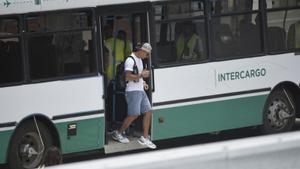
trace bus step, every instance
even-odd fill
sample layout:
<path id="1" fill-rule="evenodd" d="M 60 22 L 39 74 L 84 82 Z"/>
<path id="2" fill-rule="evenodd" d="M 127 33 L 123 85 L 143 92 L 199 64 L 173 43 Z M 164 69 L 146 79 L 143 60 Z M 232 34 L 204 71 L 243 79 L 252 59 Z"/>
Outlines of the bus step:
<path id="1" fill-rule="evenodd" d="M 131 141 L 128 143 L 121 143 L 112 139 L 111 135 L 109 135 L 108 142 L 108 144 L 104 146 L 105 153 L 107 154 L 120 152 L 136 150 L 141 149 L 147 148 L 147 147 L 138 143 L 138 137 L 132 136 L 128 136 L 128 139 Z"/>

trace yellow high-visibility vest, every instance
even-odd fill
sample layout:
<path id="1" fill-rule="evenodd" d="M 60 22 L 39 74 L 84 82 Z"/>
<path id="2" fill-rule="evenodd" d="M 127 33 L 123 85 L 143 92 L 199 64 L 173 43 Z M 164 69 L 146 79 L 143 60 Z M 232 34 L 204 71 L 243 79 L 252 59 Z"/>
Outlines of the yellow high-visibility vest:
<path id="1" fill-rule="evenodd" d="M 131 55 L 133 48 L 132 44 L 128 39 L 126 42 L 125 56 L 125 57 L 129 57 L 127 56 Z"/>
<path id="2" fill-rule="evenodd" d="M 185 44 L 189 49 L 189 54 L 190 58 L 198 57 L 196 56 L 198 55 L 194 53 L 194 50 L 196 46 L 197 42 L 199 38 L 196 34 L 195 35 L 194 33 L 188 41 L 186 45 L 185 43 L 185 39 L 183 34 L 181 34 L 178 39 L 176 43 L 177 59 L 181 59 L 183 57 L 183 53 L 185 48 Z"/>
<path id="3" fill-rule="evenodd" d="M 107 71 L 106 73 L 109 80 L 113 79 L 114 74 L 114 70 L 118 64 L 124 60 L 124 48 L 125 46 L 124 41 L 113 37 L 108 39 L 105 42 L 107 48 L 109 48 L 109 58 L 110 56 L 108 63 Z M 113 58 L 115 57 L 115 65 L 113 65 Z M 115 51 L 115 52 L 113 51 L 114 49 Z M 115 44 L 115 48 L 114 46 Z M 113 56 L 114 54 L 115 56 Z"/>

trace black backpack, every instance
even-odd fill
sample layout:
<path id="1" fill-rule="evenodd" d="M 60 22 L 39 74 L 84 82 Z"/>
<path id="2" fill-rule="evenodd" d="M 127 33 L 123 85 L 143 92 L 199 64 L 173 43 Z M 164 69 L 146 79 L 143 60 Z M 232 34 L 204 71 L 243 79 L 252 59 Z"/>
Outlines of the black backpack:
<path id="1" fill-rule="evenodd" d="M 116 74 L 116 86 L 117 90 L 125 90 L 127 82 L 125 78 L 125 61 L 128 59 L 126 59 L 117 65 Z M 138 74 L 138 70 L 135 59 L 131 56 L 126 57 L 128 58 L 132 58 L 134 62 L 133 70 L 133 74 Z"/>

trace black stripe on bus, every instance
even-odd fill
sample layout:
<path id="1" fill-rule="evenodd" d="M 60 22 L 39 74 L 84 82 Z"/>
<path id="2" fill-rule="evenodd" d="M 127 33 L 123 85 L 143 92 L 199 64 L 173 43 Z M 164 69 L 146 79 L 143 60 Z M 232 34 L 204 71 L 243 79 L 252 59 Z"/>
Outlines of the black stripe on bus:
<path id="1" fill-rule="evenodd" d="M 8 122 L 6 123 L 0 123 L 0 128 L 11 127 L 13 127 L 17 125 L 17 122 Z"/>
<path id="2" fill-rule="evenodd" d="M 63 115 L 53 116 L 52 120 L 57 120 L 71 118 L 77 117 L 88 116 L 98 114 L 104 114 L 104 110 L 99 110 L 95 111 L 85 112 L 75 113 Z"/>
<path id="3" fill-rule="evenodd" d="M 206 96 L 191 98 L 175 100 L 167 101 L 163 102 L 153 103 L 153 106 L 159 106 L 171 104 L 183 103 L 186 102 L 197 101 L 211 99 L 224 97 L 240 95 L 244 94 L 248 94 L 262 92 L 270 91 L 272 89 L 270 88 L 261 88 L 263 89 L 258 89 L 246 91 L 235 92 L 231 93 L 227 93 L 215 95 Z"/>

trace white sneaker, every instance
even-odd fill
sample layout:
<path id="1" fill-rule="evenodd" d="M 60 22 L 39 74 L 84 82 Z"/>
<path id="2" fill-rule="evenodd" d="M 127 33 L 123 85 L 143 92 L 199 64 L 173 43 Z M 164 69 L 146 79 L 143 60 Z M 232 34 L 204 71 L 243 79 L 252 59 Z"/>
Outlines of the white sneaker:
<path id="1" fill-rule="evenodd" d="M 112 137 L 113 139 L 122 143 L 129 143 L 129 139 L 121 134 L 116 130 L 114 132 L 113 130 Z"/>
<path id="2" fill-rule="evenodd" d="M 141 145 L 145 145 L 150 148 L 152 149 L 156 149 L 157 146 L 148 138 L 146 138 L 142 136 L 138 139 L 138 141 Z"/>

